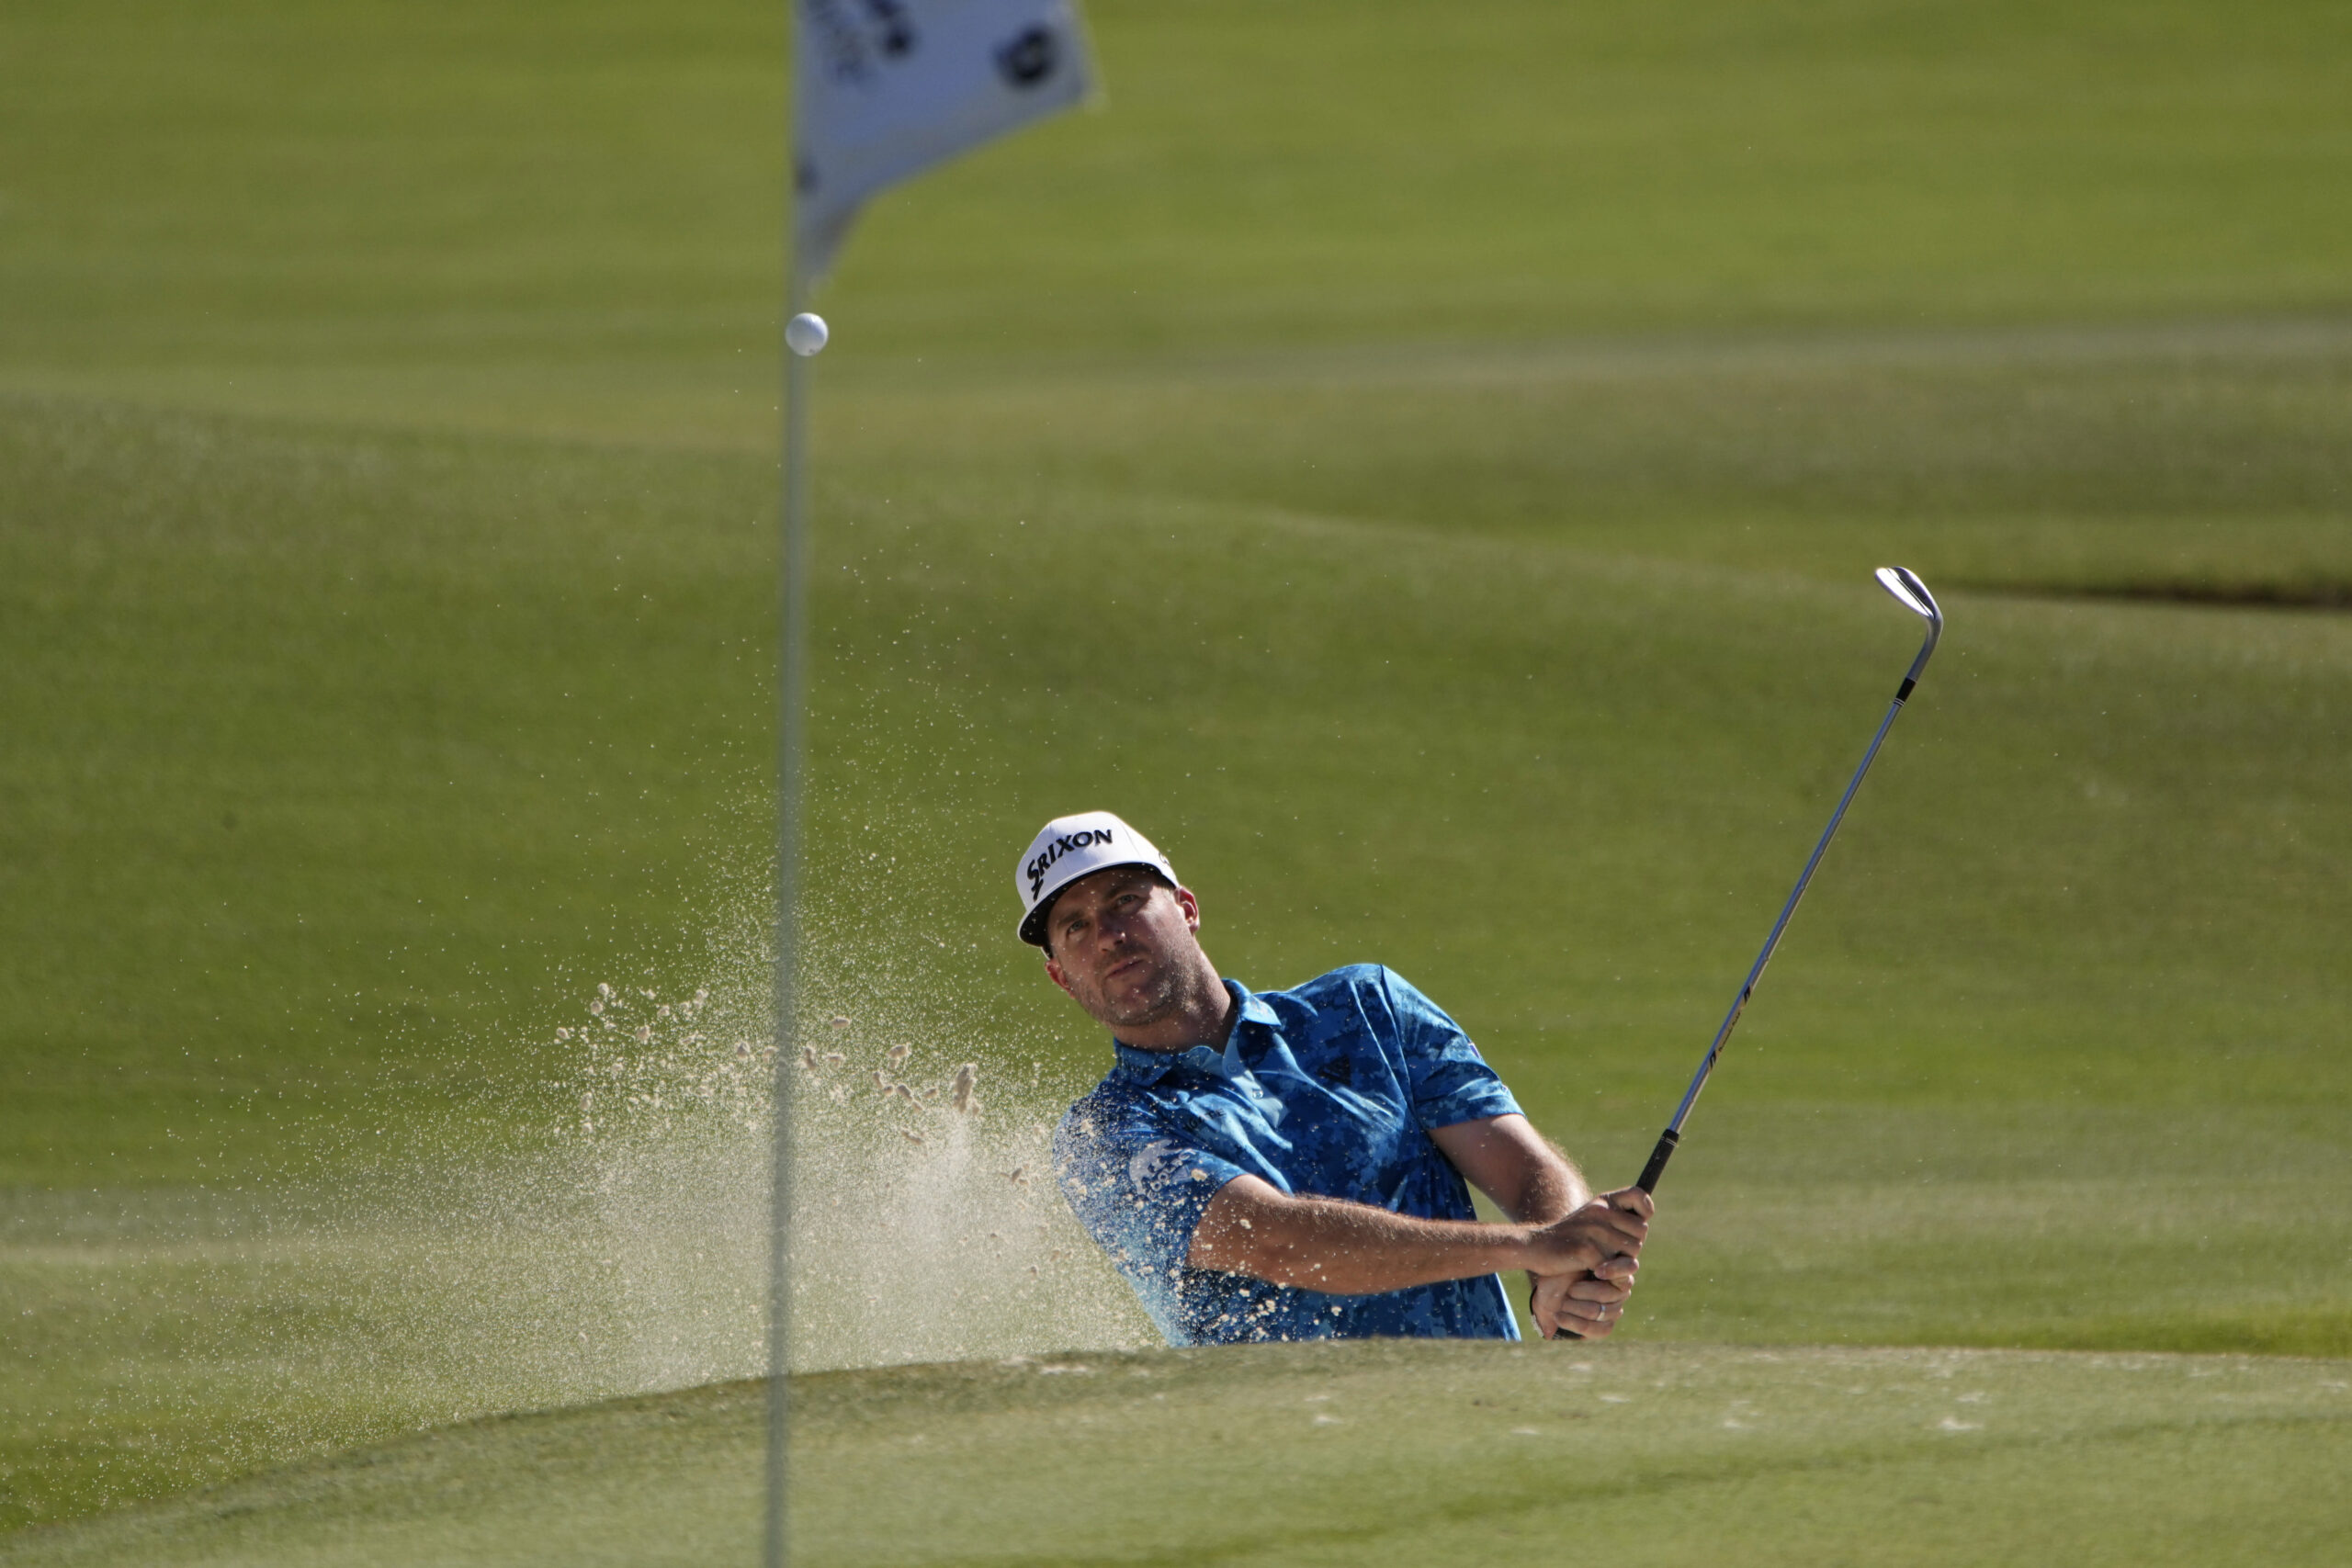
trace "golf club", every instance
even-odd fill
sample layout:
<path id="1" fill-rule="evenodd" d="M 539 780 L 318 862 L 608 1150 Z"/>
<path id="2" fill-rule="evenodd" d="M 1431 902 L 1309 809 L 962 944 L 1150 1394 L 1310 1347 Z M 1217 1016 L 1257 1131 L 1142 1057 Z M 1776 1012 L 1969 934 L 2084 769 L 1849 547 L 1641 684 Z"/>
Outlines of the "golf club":
<path id="1" fill-rule="evenodd" d="M 1906 568 L 1883 566 L 1874 573 L 1879 583 L 1905 607 L 1928 621 L 1927 636 L 1794 886 L 1666 1129 L 1662 1133 L 1634 1186 L 1652 1193 L 1679 1142 L 1682 1128 L 1869 769 L 1937 646 L 1942 626 L 1941 612 L 1924 582 Z M 1562 1337 L 1578 1337 L 1564 1329 Z"/>
<path id="2" fill-rule="evenodd" d="M 1671 1119 L 1654 1149 L 1635 1185 L 1644 1192 L 1652 1192 L 1679 1142 L 1682 1128 L 1859 788 L 1937 646 L 1942 626 L 1941 612 L 1924 582 L 1906 568 L 1883 566 L 1874 574 L 1880 584 L 1904 606 L 1928 621 L 1927 636 L 1813 851 Z"/>

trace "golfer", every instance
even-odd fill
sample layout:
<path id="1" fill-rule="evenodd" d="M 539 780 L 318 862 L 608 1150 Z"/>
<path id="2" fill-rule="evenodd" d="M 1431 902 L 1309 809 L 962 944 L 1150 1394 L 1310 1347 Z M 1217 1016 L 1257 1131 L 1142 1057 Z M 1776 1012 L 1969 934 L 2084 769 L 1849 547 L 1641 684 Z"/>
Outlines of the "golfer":
<path id="1" fill-rule="evenodd" d="M 1459 1026 L 1402 978 L 1379 965 L 1345 966 L 1288 991 L 1258 994 L 1218 974 L 1197 941 L 1201 906 L 1161 853 L 1115 815 L 1096 811 L 1055 819 L 1035 839 L 1018 868 L 1022 940 L 1043 949 L 1049 977 L 1113 1035 L 1116 1065 L 1060 1122 L 1054 1147 L 1063 1193 L 1171 1345 L 1385 1336 L 1518 1338 L 1498 1269 L 1524 1269 L 1532 1279 L 1531 1314 L 1544 1336 L 1605 1337 L 1618 1322 L 1634 1281 L 1653 1205 L 1634 1188 L 1594 1197 L 1575 1166 L 1540 1135 Z M 1476 1184 L 1515 1224 L 1476 1221 L 1467 1185 Z"/>

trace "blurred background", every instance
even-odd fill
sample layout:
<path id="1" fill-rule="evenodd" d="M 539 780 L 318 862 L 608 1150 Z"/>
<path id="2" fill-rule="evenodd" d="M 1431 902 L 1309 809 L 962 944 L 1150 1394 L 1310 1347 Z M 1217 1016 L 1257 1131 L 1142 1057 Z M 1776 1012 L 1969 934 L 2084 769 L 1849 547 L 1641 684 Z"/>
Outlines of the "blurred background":
<path id="1" fill-rule="evenodd" d="M 1630 1337 L 2352 1354 L 2352 1073 L 2342 1052 L 2352 921 L 2352 12 L 2326 4 L 1591 4 L 1091 0 L 1105 100 L 885 197 L 818 299 L 835 336 L 815 368 L 810 1038 L 843 1056 L 813 1085 L 809 1366 L 1138 1343 L 1139 1320 L 1033 1176 L 1047 1122 L 1105 1066 L 1104 1043 L 1012 939 L 1012 863 L 1047 816 L 1109 807 L 1158 840 L 1204 900 L 1210 954 L 1260 990 L 1365 959 L 1397 967 L 1468 1027 L 1538 1119 L 1606 1185 L 1631 1179 L 1768 926 L 1917 639 L 1869 571 L 1905 563 L 1941 595 L 1951 626 L 1692 1123 Z M 772 775 L 786 16 L 771 3 L 11 0 L 0 43 L 0 1530 L 58 1520 L 447 1419 L 756 1372 L 760 1076 Z M 893 1043 L 927 1071 L 980 1062 L 985 1111 L 946 1131 L 846 1093 Z M 1023 1241 L 969 1304 L 912 1314 L 883 1298 L 975 1279 L 959 1247 L 1017 1221 Z"/>

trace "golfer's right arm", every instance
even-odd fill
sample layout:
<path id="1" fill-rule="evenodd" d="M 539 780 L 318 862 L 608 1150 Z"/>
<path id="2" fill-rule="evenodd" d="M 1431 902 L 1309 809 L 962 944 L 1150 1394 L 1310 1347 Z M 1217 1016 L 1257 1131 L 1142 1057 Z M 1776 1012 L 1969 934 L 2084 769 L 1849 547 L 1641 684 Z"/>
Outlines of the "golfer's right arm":
<path id="1" fill-rule="evenodd" d="M 1644 1217 L 1598 1201 L 1544 1224 L 1503 1224 L 1426 1219 L 1340 1200 L 1284 1194 L 1261 1179 L 1243 1174 L 1226 1184 L 1210 1201 L 1192 1238 L 1186 1261 L 1193 1268 L 1249 1275 L 1273 1283 L 1341 1295 L 1369 1294 L 1500 1271 L 1525 1270 L 1540 1275 L 1591 1272 L 1609 1279 L 1630 1273 L 1647 1229 Z"/>

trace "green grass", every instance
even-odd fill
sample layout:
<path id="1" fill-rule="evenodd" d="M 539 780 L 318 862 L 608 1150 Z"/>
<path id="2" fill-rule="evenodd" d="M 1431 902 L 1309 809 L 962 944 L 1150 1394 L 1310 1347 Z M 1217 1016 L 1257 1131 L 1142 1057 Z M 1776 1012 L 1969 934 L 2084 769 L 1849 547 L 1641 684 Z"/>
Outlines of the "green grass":
<path id="1" fill-rule="evenodd" d="M 1259 509 L 1042 492 L 1011 523 L 895 477 L 888 495 L 831 492 L 819 696 L 817 1005 L 1046 1079 L 1012 1113 L 1081 1087 L 1101 1049 L 1008 942 L 995 850 L 1069 798 L 1116 798 L 1153 826 L 1207 897 L 1213 953 L 1260 984 L 1365 954 L 1394 961 L 1458 1011 L 1542 1120 L 1605 1176 L 1633 1169 L 1912 645 L 1911 626 L 1866 584 Z M 2326 807 L 2339 770 L 2348 628 L 2334 616 L 2006 599 L 1961 592 L 1950 643 L 1857 814 L 1678 1163 L 1639 1335 L 1749 1342 L 1946 1343 L 2341 1353 L 2352 1348 L 2340 1019 L 2343 826 Z M 153 529 L 219 542 L 277 474 L 312 475 L 297 516 L 350 519 L 334 553 L 281 537 L 232 558 L 255 614 L 211 633 L 243 670 L 343 670 L 372 695 L 210 741 L 153 718 L 54 749 L 90 761 L 82 789 L 47 797 L 98 847 L 20 874 L 23 943 L 136 819 L 126 883 L 238 875 L 245 910 L 292 909 L 229 945 L 206 898 L 158 900 L 149 939 L 176 964 L 90 996 L 25 992 L 11 1096 L 22 1182 L 73 1169 L 163 1182 L 346 1179 L 395 1192 L 442 1161 L 463 1172 L 559 1115 L 577 1079 L 548 1033 L 615 958 L 674 989 L 714 971 L 693 933 L 722 914 L 727 833 L 756 842 L 755 763 L 700 771 L 758 726 L 760 667 L 725 636 L 656 636 L 645 604 L 756 615 L 763 544 L 676 503 L 757 482 L 749 462 L 172 421 L 137 438 L 118 419 L 111 465 L 208 525 Z M 560 1276 L 487 1237 L 479 1271 L 436 1266 L 371 1299 L 319 1254 L 273 1252 L 198 1215 L 175 1228 L 57 1216 L 28 1211 L 9 1247 L 15 1517 L 37 1520 L 418 1423 L 628 1388 L 646 1366 L 564 1355 L 582 1298 L 529 1319 L 514 1303 Z M 52 622 L 130 627 L 123 668 L 175 670 L 183 556 L 161 547 Z M 589 513 L 582 493 L 637 524 L 622 609 L 596 547 L 565 573 L 504 565 L 531 528 Z M 101 1054 L 207 985 L 215 1013 L 167 1027 L 243 1065 L 110 1089 L 141 1058 Z M 445 630 L 397 664 L 339 652 L 433 615 L 481 627 L 492 657 Z M 365 718 L 406 685 L 468 724 L 437 746 Z M 1053 585 L 1110 545 L 1128 575 L 1073 616 Z M 201 781 L 207 757 L 246 793 L 145 807 L 141 774 Z M 249 819 L 282 836 L 278 891 L 218 844 Z M 758 1232 L 690 1213 L 675 1223 L 756 1270 Z M 21 674 L 79 694 L 59 716 L 119 699 L 60 658 Z M 437 967 L 469 919 L 512 949 L 503 962 Z M 251 1045 L 260 1005 L 348 1021 Z M 343 1246 L 413 1260 L 424 1248 L 368 1227 L 362 1204 Z M 2246 1252 L 2215 1215 L 2240 1203 L 2265 1215 L 2265 1245 Z M 334 935 L 383 977 L 307 942 L 311 886 Z M 385 885 L 373 901 L 328 897 L 353 863 Z M 526 727 L 535 705 L 569 718 L 565 692 L 591 694 L 591 720 Z M 354 1376 L 389 1335 L 401 1342 L 401 1376 Z M 642 682 L 665 668 L 687 702 L 648 703 Z M 500 527 L 469 526 L 470 494 L 492 495 Z M 371 555 L 364 600 L 334 586 Z M 657 790 L 672 810 L 612 812 Z M 1159 651 L 1106 666 L 1104 644 Z"/>
<path id="2" fill-rule="evenodd" d="M 1105 111 L 1069 118 L 887 197 L 852 245 L 833 299 L 841 350 L 914 356 L 1078 355 L 1278 344 L 1519 340 L 1561 333 L 2341 312 L 2352 223 L 2332 196 L 2352 170 L 2340 109 L 2352 73 L 2341 10 L 2314 3 L 1958 6 L 1867 0 L 1810 7 L 1470 5 L 1152 6 L 1116 0 L 1090 8 L 1108 84 Z M 153 0 L 28 0 L 0 34 L 0 132 L 47 153 L 8 175 L 0 355 L 12 376 L 236 405 L 766 442 L 782 163 L 781 15 L 751 0 L 708 0 L 655 14 L 626 6 L 219 5 L 197 13 Z"/>
<path id="3" fill-rule="evenodd" d="M 1851 581 L 1854 562 L 1898 553 L 1939 584 L 2045 591 L 2243 593 L 2344 604 L 2352 572 L 2346 513 L 2352 329 L 2338 319 L 2264 323 L 1792 333 L 1729 333 L 1490 345 L 1427 344 L 1190 355 L 1170 364 L 905 376 L 901 367 L 828 360 L 823 450 L 839 463 L 924 468 L 949 454 L 1015 493 L 1039 483 L 1246 504 Z"/>
<path id="4" fill-rule="evenodd" d="M 811 1563 L 1408 1563 L 1481 1561 L 1564 1535 L 1611 1561 L 1986 1564 L 2062 1555 L 2083 1563 L 2335 1562 L 2346 1548 L 2346 1525 L 2330 1501 L 2352 1441 L 2346 1361 L 1879 1350 L 1573 1350 L 1385 1343 L 914 1368 L 797 1379 L 795 1560 Z M 418 1562 L 680 1563 L 747 1559 L 758 1537 L 762 1389 L 735 1385 L 451 1427 L 0 1547 L 8 1564 L 370 1564 Z"/>
<path id="5" fill-rule="evenodd" d="M 876 208 L 823 299 L 837 334 L 818 369 L 813 1009 L 987 1061 L 1005 1139 L 1099 1071 L 1101 1046 L 1008 939 L 1003 863 L 1051 812 L 1101 803 L 1148 827 L 1204 897 L 1212 954 L 1260 987 L 1365 957 L 1394 963 L 1469 1025 L 1541 1121 L 1608 1178 L 1634 1168 L 1857 754 L 1914 635 L 1866 573 L 1897 558 L 1945 594 L 1951 626 L 1678 1159 L 1629 1354 L 1699 1356 L 1665 1341 L 2352 1354 L 2352 1150 L 2345 1140 L 2352 622 L 2321 610 L 2352 595 L 2352 314 L 2345 19 L 2324 6 L 1582 9 L 1092 5 L 1110 103 L 956 165 Z M 754 1032 L 770 729 L 781 18 L 775 7 L 30 5 L 0 17 L 0 145 L 37 149 L 0 177 L 0 1528 L 62 1519 L 435 1423 L 659 1385 L 680 1362 L 578 1356 L 575 1325 L 665 1334 L 725 1297 L 616 1307 L 550 1129 L 577 1105 L 579 1062 L 554 1038 L 598 981 L 722 991 L 729 1026 Z M 747 1159 L 705 1166 L 650 1230 L 727 1286 L 757 1263 Z M 2094 1537 L 2202 1505 L 2168 1485 L 2066 1488 L 2021 1461 L 1968 1483 Z M 522 1172 L 554 1194 L 475 1230 L 454 1259 L 417 1223 L 435 1194 Z M 1876 1481 L 1820 1503 L 1797 1470 L 1711 1492 L 1815 1530 L 1893 1506 Z M 2211 1461 L 2206 1437 L 2147 1438 L 2146 1470 Z M 1089 1301 L 1103 1281 L 1073 1257 L 1038 1288 Z"/>
<path id="6" fill-rule="evenodd" d="M 7 764 L 6 928 L 26 948 L 0 980 L 13 1021 L 0 1180 L 40 1185 L 96 1171 L 116 1182 L 237 1178 L 277 1166 L 311 1106 L 413 1081 L 429 1096 L 528 1072 L 510 1041 L 513 1009 L 569 966 L 602 964 L 694 897 L 685 885 L 716 837 L 752 828 L 731 816 L 759 769 L 771 661 L 760 478 L 752 464 L 717 465 L 252 428 L 96 406 L 16 400 L 0 427 L 10 502 L 0 532 L 17 658 L 0 682 L 23 745 Z"/>
<path id="7" fill-rule="evenodd" d="M 18 403 L 15 709 L 41 739 L 11 754 L 13 939 L 57 958 L 15 971 L 15 1179 L 38 1183 L 79 1168 L 185 1180 L 240 1135 L 266 1146 L 278 1092 L 338 1103 L 409 1073 L 510 1085 L 548 1066 L 548 1045 L 511 1039 L 557 1001 L 548 976 L 608 961 L 695 915 L 696 861 L 756 842 L 763 684 L 762 477 L 748 460 L 299 431 Z M 1120 798 L 1169 841 L 1210 901 L 1213 949 L 1240 974 L 1293 977 L 1340 954 L 1386 953 L 1460 1011 L 1539 1105 L 1565 1112 L 1572 1085 L 1661 1095 L 1740 968 L 1914 639 L 1859 570 L 1839 582 L 1241 504 L 1039 484 L 1028 494 L 958 487 L 946 462 L 826 487 L 817 846 L 831 930 L 863 954 L 941 939 L 904 1009 L 950 1032 L 976 1008 L 1091 1061 L 1001 926 L 994 847 L 1069 798 Z M 2345 827 L 2326 807 L 2342 758 L 2346 627 L 2331 616 L 2005 600 L 1959 592 L 1946 650 L 1859 811 L 1751 1032 L 1740 1093 L 1766 1097 L 2293 1106 L 2335 1089 Z M 871 832 L 909 862 L 904 896 L 859 871 Z M 175 1080 L 223 1105 L 172 1124 Z M 38 981 L 80 962 L 104 989 Z"/>

